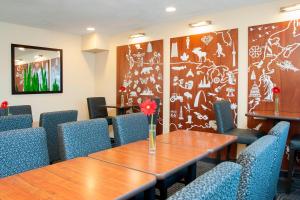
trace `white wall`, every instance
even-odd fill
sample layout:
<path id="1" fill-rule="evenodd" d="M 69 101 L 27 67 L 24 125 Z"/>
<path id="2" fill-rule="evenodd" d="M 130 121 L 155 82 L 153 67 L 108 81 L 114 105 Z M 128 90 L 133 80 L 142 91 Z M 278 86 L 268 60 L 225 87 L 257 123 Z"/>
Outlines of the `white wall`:
<path id="1" fill-rule="evenodd" d="M 32 105 L 34 121 L 38 121 L 40 112 L 54 111 L 72 109 L 77 109 L 79 112 L 79 119 L 87 119 L 88 115 L 86 101 L 87 96 L 95 96 L 95 55 L 90 53 L 82 53 L 81 48 L 81 37 L 73 35 L 34 28 L 5 23 L 0 22 L 0 88 L 0 101 L 6 99 L 12 105 L 28 104 Z M 47 47 L 63 49 L 63 94 L 16 95 L 11 95 L 11 43 Z"/>
<path id="2" fill-rule="evenodd" d="M 161 24 L 136 31 L 144 31 L 148 36 L 140 42 L 160 39 L 164 39 L 164 122 L 164 131 L 167 132 L 169 127 L 169 82 L 170 43 L 169 41 L 171 37 L 175 37 L 212 31 L 235 28 L 239 28 L 239 76 L 238 115 L 238 127 L 246 127 L 246 119 L 245 114 L 247 111 L 247 84 L 248 80 L 247 69 L 248 58 L 247 54 L 248 36 L 248 26 L 256 25 L 287 20 L 300 17 L 300 13 L 280 13 L 278 8 L 296 3 L 299 3 L 295 0 L 276 0 L 271 3 L 241 8 L 224 12 L 215 13 L 205 16 L 196 16 L 192 19 L 168 24 Z M 137 42 L 135 41 L 129 41 L 128 36 L 134 32 L 129 33 L 124 33 L 111 38 L 109 53 L 101 53 L 97 55 L 96 91 L 98 96 L 106 96 L 108 102 L 115 102 L 116 88 L 116 46 Z M 189 23 L 198 21 L 201 20 L 212 20 L 214 25 L 198 29 L 192 29 L 188 27 Z"/>

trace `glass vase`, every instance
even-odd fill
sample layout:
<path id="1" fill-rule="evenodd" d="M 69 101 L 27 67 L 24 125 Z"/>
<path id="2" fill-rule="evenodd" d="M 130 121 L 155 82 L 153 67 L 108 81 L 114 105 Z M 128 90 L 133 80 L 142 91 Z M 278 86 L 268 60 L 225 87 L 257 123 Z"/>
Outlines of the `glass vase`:
<path id="1" fill-rule="evenodd" d="M 149 153 L 151 154 L 155 154 L 156 152 L 156 125 L 154 124 L 150 124 L 149 127 Z"/>
<path id="2" fill-rule="evenodd" d="M 279 96 L 277 95 L 275 95 L 275 99 L 274 106 L 275 106 L 274 111 L 275 114 L 279 114 Z"/>
<path id="3" fill-rule="evenodd" d="M 121 94 L 121 106 L 124 106 L 125 104 L 125 99 L 124 94 Z"/>

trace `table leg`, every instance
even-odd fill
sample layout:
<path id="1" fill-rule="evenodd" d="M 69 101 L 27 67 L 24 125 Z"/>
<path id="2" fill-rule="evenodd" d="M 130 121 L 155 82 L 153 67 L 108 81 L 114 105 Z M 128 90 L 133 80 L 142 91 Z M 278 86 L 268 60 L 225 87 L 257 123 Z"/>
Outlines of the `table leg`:
<path id="1" fill-rule="evenodd" d="M 160 193 L 159 199 L 162 200 L 167 199 L 167 187 L 168 187 L 166 183 L 166 180 L 161 180 L 157 182 L 157 188 L 159 189 Z"/>
<path id="2" fill-rule="evenodd" d="M 185 178 L 185 185 L 189 184 L 191 182 L 196 179 L 196 175 L 197 163 L 193 163 L 195 164 L 190 165 L 188 168 L 187 176 Z"/>
<path id="3" fill-rule="evenodd" d="M 149 200 L 154 200 L 155 198 L 155 186 L 154 186 L 150 188 L 144 192 L 144 199 Z"/>

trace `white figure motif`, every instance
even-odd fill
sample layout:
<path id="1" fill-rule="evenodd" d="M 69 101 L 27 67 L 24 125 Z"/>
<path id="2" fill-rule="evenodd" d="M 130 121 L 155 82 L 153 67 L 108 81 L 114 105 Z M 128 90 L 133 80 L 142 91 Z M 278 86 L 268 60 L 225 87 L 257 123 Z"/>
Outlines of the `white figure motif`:
<path id="1" fill-rule="evenodd" d="M 152 45 L 150 41 L 147 46 L 147 52 L 150 53 L 154 50 L 152 50 Z"/>
<path id="2" fill-rule="evenodd" d="M 188 73 L 187 72 L 186 77 L 194 77 L 194 74 L 191 69 L 190 69 Z"/>
<path id="3" fill-rule="evenodd" d="M 204 101 L 205 103 L 206 101 L 206 96 L 203 90 L 200 90 L 197 94 L 195 98 L 194 105 L 194 107 L 198 107 L 199 103 L 199 101 L 202 94 Z"/>
<path id="4" fill-rule="evenodd" d="M 170 117 L 173 118 L 177 118 L 177 111 L 175 110 L 171 110 L 170 113 Z"/>
<path id="5" fill-rule="evenodd" d="M 152 91 L 147 87 L 144 91 L 143 89 L 143 92 L 139 95 L 146 96 L 153 96 L 154 95 Z"/>
<path id="6" fill-rule="evenodd" d="M 135 76 L 139 75 L 139 71 L 137 70 L 135 70 L 134 73 Z"/>
<path id="7" fill-rule="evenodd" d="M 172 103 L 176 101 L 180 101 L 182 104 L 183 100 L 183 97 L 178 95 L 177 93 L 172 93 L 172 96 L 170 98 L 170 102 L 172 102 Z"/>
<path id="8" fill-rule="evenodd" d="M 160 70 L 160 66 L 158 65 L 156 65 L 155 69 L 158 73 Z"/>
<path id="9" fill-rule="evenodd" d="M 201 40 L 206 46 L 210 44 L 209 43 L 213 40 L 213 37 L 210 35 L 206 35 L 208 36 L 203 36 L 201 39 Z"/>
<path id="10" fill-rule="evenodd" d="M 137 54 L 133 54 L 133 57 L 137 59 L 136 60 L 135 62 L 137 63 L 137 67 L 143 67 L 144 63 L 144 59 L 145 53 L 138 52 Z"/>
<path id="11" fill-rule="evenodd" d="M 180 56 L 180 57 L 182 61 L 188 61 L 189 57 L 190 56 L 185 53 L 184 52 L 182 56 Z"/>
<path id="12" fill-rule="evenodd" d="M 226 89 L 227 95 L 227 97 L 234 97 L 235 95 L 234 96 L 235 89 L 233 88 L 228 88 Z"/>
<path id="13" fill-rule="evenodd" d="M 254 98 L 260 98 L 261 96 L 260 91 L 258 86 L 254 81 L 254 85 L 253 83 L 251 90 L 250 91 L 249 97 Z"/>
<path id="14" fill-rule="evenodd" d="M 182 120 L 184 119 L 183 114 L 183 108 L 181 104 L 180 109 L 179 118 L 177 119 Z"/>
<path id="15" fill-rule="evenodd" d="M 256 80 L 256 75 L 254 71 L 254 69 L 251 74 L 251 77 L 250 78 L 252 81 Z"/>
<path id="16" fill-rule="evenodd" d="M 234 73 L 231 71 L 230 70 L 227 74 L 228 79 L 228 83 L 231 85 L 235 85 L 236 83 L 236 79 Z"/>
<path id="17" fill-rule="evenodd" d="M 205 75 L 204 77 L 200 82 L 198 86 L 198 88 L 210 88 L 211 86 L 211 82 L 206 80 L 206 79 Z"/>
<path id="18" fill-rule="evenodd" d="M 276 63 L 279 68 L 280 66 L 280 69 L 284 71 L 288 71 L 290 70 L 294 72 L 296 72 L 300 70 L 294 66 L 291 62 L 292 61 L 286 60 L 282 62 L 278 62 Z"/>
<path id="19" fill-rule="evenodd" d="M 130 97 L 137 97 L 137 92 L 135 91 L 131 91 L 130 93 Z"/>
<path id="20" fill-rule="evenodd" d="M 150 79 L 149 79 L 152 84 L 155 84 L 156 82 L 154 74 L 153 73 L 150 77 Z"/>
<path id="21" fill-rule="evenodd" d="M 171 56 L 172 58 L 177 57 L 178 57 L 178 46 L 177 41 L 176 43 L 172 43 L 171 48 Z"/>
<path id="22" fill-rule="evenodd" d="M 158 83 L 157 85 L 156 83 L 155 88 L 158 93 L 162 93 L 161 88 L 161 87 Z"/>
<path id="23" fill-rule="evenodd" d="M 138 98 L 137 100 L 138 104 L 141 104 L 142 102 L 142 98 Z"/>
<path id="24" fill-rule="evenodd" d="M 217 131 L 217 125 L 216 120 L 211 120 L 209 121 L 209 125 L 213 130 Z"/>
<path id="25" fill-rule="evenodd" d="M 140 78 L 141 85 L 142 84 L 144 85 L 148 83 L 149 78 L 148 77 L 146 78 Z"/>
<path id="26" fill-rule="evenodd" d="M 150 74 L 153 69 L 152 67 L 144 67 L 141 72 L 141 74 Z"/>
<path id="27" fill-rule="evenodd" d="M 201 47 L 197 47 L 199 48 L 194 48 L 192 52 L 198 56 L 199 60 L 199 62 L 205 62 L 206 60 L 207 53 L 206 52 L 202 52 Z"/>
<path id="28" fill-rule="evenodd" d="M 175 66 L 177 67 L 172 67 L 172 70 L 179 71 L 186 69 L 186 66 Z"/>
<path id="29" fill-rule="evenodd" d="M 184 107 L 189 114 L 193 109 L 191 109 L 191 107 L 189 103 L 188 102 L 186 106 L 184 106 Z"/>
<path id="30" fill-rule="evenodd" d="M 219 43 L 217 43 L 217 50 L 216 51 L 217 57 L 221 57 L 221 56 L 225 57 L 225 54 L 223 53 L 223 49 L 221 44 Z"/>
<path id="31" fill-rule="evenodd" d="M 233 60 L 232 65 L 234 67 L 236 67 L 236 57 L 237 51 L 236 53 L 234 42 L 233 44 L 232 57 Z"/>
<path id="32" fill-rule="evenodd" d="M 126 57 L 128 61 L 130 70 L 134 67 L 134 59 L 132 55 L 131 54 L 131 49 L 129 45 L 128 47 L 128 54 L 126 54 Z"/>
<path id="33" fill-rule="evenodd" d="M 198 112 L 194 112 L 194 113 L 199 120 L 208 120 L 208 116 L 206 115 L 202 115 L 202 114 Z"/>
<path id="34" fill-rule="evenodd" d="M 261 56 L 262 54 L 262 48 L 258 46 L 252 46 L 249 50 L 249 54 L 251 57 L 252 58 L 257 58 Z"/>
<path id="35" fill-rule="evenodd" d="M 186 49 L 189 49 L 190 47 L 190 37 L 188 35 L 186 38 Z"/>
<path id="36" fill-rule="evenodd" d="M 192 119 L 192 115 L 188 115 L 187 117 L 188 119 L 186 123 L 187 124 L 193 124 Z"/>
<path id="37" fill-rule="evenodd" d="M 192 99 L 192 94 L 189 92 L 185 92 L 184 95 L 187 99 Z"/>
<path id="38" fill-rule="evenodd" d="M 264 68 L 263 71 L 262 75 L 261 75 L 259 80 L 260 84 L 259 85 L 263 84 L 264 86 L 265 91 L 264 96 L 265 94 L 264 100 L 266 101 L 273 102 L 273 94 L 272 90 L 274 86 L 274 84 L 271 80 L 271 76 L 265 73 L 265 72 Z"/>
<path id="39" fill-rule="evenodd" d="M 213 111 L 211 109 L 202 104 L 201 105 L 201 106 L 204 111 L 208 110 L 209 111 Z"/>

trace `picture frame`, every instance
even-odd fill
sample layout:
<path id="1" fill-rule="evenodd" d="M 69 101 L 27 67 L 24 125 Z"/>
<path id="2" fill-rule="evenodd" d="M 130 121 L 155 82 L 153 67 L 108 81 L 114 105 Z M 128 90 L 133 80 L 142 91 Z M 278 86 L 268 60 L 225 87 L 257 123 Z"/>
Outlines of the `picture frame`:
<path id="1" fill-rule="evenodd" d="M 11 87 L 13 95 L 32 94 L 40 94 L 59 93 L 63 93 L 63 51 L 62 49 L 43 47 L 26 45 L 18 44 L 11 44 Z"/>

